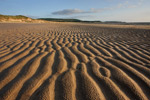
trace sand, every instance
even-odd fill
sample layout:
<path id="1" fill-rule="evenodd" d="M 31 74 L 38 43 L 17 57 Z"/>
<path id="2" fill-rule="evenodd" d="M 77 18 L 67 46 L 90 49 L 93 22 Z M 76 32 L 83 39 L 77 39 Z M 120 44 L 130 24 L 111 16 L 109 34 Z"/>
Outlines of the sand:
<path id="1" fill-rule="evenodd" d="M 150 30 L 149 26 L 135 26 L 107 25 L 71 23 L 45 23 L 41 24 L 35 23 L 1 23 L 0 26 L 0 100 L 150 100 Z"/>

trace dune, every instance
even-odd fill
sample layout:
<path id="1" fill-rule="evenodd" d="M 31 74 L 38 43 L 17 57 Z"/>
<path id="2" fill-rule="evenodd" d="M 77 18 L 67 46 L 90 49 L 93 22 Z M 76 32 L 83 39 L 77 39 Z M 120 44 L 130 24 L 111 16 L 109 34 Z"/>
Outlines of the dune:
<path id="1" fill-rule="evenodd" d="M 0 23 L 0 100 L 150 100 L 150 26 L 123 25 L 111 25 L 79 23 L 68 23 L 51 22 L 49 23 Z"/>

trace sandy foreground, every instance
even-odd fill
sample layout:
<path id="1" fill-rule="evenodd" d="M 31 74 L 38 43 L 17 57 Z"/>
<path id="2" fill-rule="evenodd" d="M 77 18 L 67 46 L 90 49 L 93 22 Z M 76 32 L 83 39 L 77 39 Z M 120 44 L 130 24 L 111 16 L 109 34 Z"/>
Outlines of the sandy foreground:
<path id="1" fill-rule="evenodd" d="M 114 26 L 110 25 L 84 24 L 74 23 L 46 23 L 41 24 L 31 23 L 33 24 L 25 23 L 24 24 L 18 23 L 0 23 L 0 100 L 150 100 L 150 26 L 122 26 L 118 25 Z"/>

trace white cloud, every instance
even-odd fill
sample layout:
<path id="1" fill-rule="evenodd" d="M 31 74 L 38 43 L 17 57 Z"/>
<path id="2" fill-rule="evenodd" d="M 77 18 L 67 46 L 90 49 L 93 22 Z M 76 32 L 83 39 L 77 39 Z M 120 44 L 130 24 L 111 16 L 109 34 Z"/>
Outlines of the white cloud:
<path id="1" fill-rule="evenodd" d="M 53 12 L 52 15 L 70 15 L 81 14 L 96 13 L 101 13 L 99 12 L 114 10 L 124 8 L 135 8 L 141 6 L 144 0 L 134 0 L 132 1 L 124 0 L 124 2 L 120 3 L 117 5 L 113 7 L 101 8 L 96 9 L 98 8 L 92 8 L 86 11 L 85 10 L 77 9 L 65 9 L 58 11 Z M 114 0 L 111 1 L 113 2 Z"/>
<path id="2" fill-rule="evenodd" d="M 51 13 L 54 15 L 70 15 L 75 14 L 84 13 L 85 11 L 78 9 L 65 9 L 63 10 L 58 11 Z"/>
<path id="3" fill-rule="evenodd" d="M 79 9 L 66 9 L 58 11 L 51 13 L 54 15 L 68 15 L 81 14 L 94 13 L 98 13 L 104 11 L 106 9 L 99 9 L 91 8 L 91 9 L 86 11 Z"/>
<path id="4" fill-rule="evenodd" d="M 93 20 L 110 21 L 108 20 L 117 21 L 125 21 L 132 22 L 143 21 L 147 22 L 145 21 L 150 21 L 150 12 L 146 10 L 148 10 L 148 7 L 147 9 L 141 5 L 145 4 L 145 1 L 147 0 L 131 0 L 133 1 L 125 0 L 120 0 L 120 3 L 116 4 L 116 5 L 104 8 L 90 8 L 89 10 L 75 9 L 66 9 L 58 11 L 52 13 L 52 17 L 54 15 L 58 16 L 56 15 L 70 15 L 68 16 L 63 16 L 61 17 L 75 18 L 85 20 Z M 110 2 L 116 1 L 114 0 L 110 0 Z"/>
<path id="5" fill-rule="evenodd" d="M 144 1 L 145 0 L 138 0 L 130 1 L 126 0 L 122 3 L 119 3 L 117 6 L 117 8 L 135 8 L 141 6 Z"/>

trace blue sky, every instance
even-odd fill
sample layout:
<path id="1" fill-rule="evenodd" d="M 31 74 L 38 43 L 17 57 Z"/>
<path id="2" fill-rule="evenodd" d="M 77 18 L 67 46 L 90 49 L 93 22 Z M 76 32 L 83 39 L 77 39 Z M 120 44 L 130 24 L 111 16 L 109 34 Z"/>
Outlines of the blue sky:
<path id="1" fill-rule="evenodd" d="M 75 18 L 85 20 L 92 20 L 111 21 L 118 21 L 137 22 L 150 22 L 150 0 L 0 0 L 0 14 L 11 15 L 24 15 L 35 18 L 47 17 L 54 18 Z"/>

